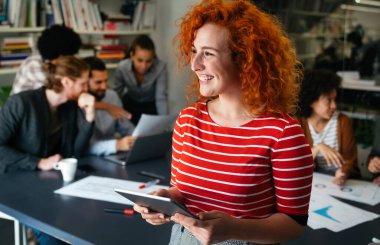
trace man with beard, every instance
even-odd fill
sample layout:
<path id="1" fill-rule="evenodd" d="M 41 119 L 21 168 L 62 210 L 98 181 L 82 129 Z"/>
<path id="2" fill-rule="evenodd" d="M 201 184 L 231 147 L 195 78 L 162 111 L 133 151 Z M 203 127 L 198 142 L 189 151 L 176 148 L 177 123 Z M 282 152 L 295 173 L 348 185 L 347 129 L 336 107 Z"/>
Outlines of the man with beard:
<path id="1" fill-rule="evenodd" d="M 94 133 L 90 141 L 89 153 L 96 155 L 107 155 L 121 151 L 128 151 L 133 143 L 134 139 L 131 135 L 134 129 L 134 125 L 126 118 L 116 119 L 104 110 L 96 110 L 95 128 Z M 105 64 L 99 59 L 95 57 L 88 57 L 83 60 L 90 66 L 90 76 L 88 86 L 88 92 L 95 97 L 97 102 L 105 102 L 122 108 L 122 103 L 116 92 L 108 88 L 108 73 Z"/>

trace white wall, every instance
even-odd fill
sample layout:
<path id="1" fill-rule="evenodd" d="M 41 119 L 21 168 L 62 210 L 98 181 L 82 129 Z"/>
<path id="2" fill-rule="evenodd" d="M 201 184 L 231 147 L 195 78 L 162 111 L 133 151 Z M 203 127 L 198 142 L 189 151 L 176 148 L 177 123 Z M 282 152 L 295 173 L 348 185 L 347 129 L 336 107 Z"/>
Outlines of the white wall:
<path id="1" fill-rule="evenodd" d="M 169 105 L 170 113 L 177 113 L 186 105 L 185 92 L 185 85 L 189 82 L 189 78 L 186 76 L 187 72 L 186 71 L 178 72 L 177 60 L 175 53 L 175 47 L 173 44 L 173 39 L 178 30 L 177 26 L 182 16 L 188 11 L 188 7 L 198 2 L 198 0 L 157 0 L 158 9 L 157 10 L 157 20 L 156 29 L 152 35 L 152 38 L 155 42 L 158 57 L 167 63 L 168 68 L 169 86 Z"/>

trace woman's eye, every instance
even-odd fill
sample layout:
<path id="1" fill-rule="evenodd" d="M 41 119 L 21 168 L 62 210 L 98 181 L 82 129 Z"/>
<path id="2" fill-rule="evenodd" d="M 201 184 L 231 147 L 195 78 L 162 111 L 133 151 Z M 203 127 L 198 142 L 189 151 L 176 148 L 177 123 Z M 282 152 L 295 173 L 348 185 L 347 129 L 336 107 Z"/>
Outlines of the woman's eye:
<path id="1" fill-rule="evenodd" d="M 204 54 L 204 56 L 213 56 L 213 54 L 209 52 L 205 51 Z"/>

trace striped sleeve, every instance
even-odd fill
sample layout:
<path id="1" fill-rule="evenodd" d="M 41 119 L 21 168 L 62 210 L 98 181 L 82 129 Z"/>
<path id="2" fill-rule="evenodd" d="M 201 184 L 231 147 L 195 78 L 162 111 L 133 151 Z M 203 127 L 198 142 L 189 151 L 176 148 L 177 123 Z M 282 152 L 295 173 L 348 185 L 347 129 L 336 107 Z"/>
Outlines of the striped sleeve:
<path id="1" fill-rule="evenodd" d="M 313 165 L 313 160 L 310 147 L 298 122 L 293 119 L 289 119 L 289 123 L 285 126 L 282 134 L 274 145 L 271 152 L 272 172 L 275 190 L 277 209 L 280 212 L 292 215 L 307 215 L 310 197 L 312 183 Z"/>

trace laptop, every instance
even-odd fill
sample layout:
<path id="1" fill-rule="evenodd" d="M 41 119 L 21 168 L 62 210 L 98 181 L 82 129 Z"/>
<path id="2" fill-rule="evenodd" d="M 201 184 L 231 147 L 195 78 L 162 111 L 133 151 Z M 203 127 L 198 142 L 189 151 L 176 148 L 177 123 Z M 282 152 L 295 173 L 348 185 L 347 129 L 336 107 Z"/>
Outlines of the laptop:
<path id="1" fill-rule="evenodd" d="M 104 156 L 105 159 L 119 164 L 126 165 L 132 163 L 134 163 L 152 159 L 165 157 L 171 147 L 172 131 L 168 132 L 164 132 L 159 134 L 147 136 L 143 136 L 137 137 L 130 151 L 126 152 L 122 152 L 112 155 Z"/>

